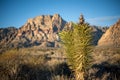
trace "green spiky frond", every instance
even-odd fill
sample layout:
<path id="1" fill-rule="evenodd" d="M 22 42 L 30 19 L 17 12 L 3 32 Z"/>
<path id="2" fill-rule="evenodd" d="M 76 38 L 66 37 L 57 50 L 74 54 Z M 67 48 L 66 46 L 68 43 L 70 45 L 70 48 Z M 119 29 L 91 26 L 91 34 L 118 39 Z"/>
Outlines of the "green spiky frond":
<path id="1" fill-rule="evenodd" d="M 71 68 L 76 74 L 77 76 L 79 73 L 80 72 L 85 72 L 86 69 L 89 65 L 89 56 L 91 52 L 91 46 L 92 34 L 91 36 L 92 29 L 86 24 L 74 24 L 73 30 L 66 31 L 62 31 L 60 34 L 61 39 L 65 49 L 68 60 L 68 64 L 69 64 Z"/>

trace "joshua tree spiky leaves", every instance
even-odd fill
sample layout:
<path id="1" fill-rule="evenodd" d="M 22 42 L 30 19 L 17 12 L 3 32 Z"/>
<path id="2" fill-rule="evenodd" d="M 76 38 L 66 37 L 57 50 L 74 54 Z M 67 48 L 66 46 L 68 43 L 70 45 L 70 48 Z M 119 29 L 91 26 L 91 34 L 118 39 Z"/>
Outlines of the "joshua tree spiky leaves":
<path id="1" fill-rule="evenodd" d="M 84 75 L 86 70 L 89 65 L 89 56 L 90 58 L 89 54 L 91 53 L 91 39 L 92 41 L 91 29 L 88 24 L 85 24 L 84 21 L 84 19 L 82 15 L 83 21 L 84 22 L 82 22 L 78 24 L 74 24 L 73 26 L 74 26 L 72 30 L 66 31 L 61 32 L 60 35 L 61 38 L 64 46 L 65 48 L 66 54 L 68 59 L 68 63 L 70 66 L 70 67 L 74 72 L 76 80 L 84 80 Z"/>

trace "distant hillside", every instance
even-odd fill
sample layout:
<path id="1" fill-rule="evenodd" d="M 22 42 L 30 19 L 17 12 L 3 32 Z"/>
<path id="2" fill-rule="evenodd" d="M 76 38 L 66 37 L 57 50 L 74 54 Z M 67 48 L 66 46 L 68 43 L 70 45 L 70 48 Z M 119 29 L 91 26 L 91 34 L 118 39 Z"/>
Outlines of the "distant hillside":
<path id="1" fill-rule="evenodd" d="M 3 49 L 4 51 L 7 47 L 8 49 L 8 47 L 12 40 L 14 40 L 15 36 L 16 38 L 17 32 L 17 28 L 11 27 L 7 27 L 9 28 L 0 28 L 0 53 Z"/>
<path id="2" fill-rule="evenodd" d="M 93 45 L 97 45 L 99 40 L 109 27 L 103 27 L 91 26 L 93 30 L 92 35 L 93 33 Z"/>
<path id="3" fill-rule="evenodd" d="M 120 20 L 117 21 L 119 22 L 117 22 L 106 31 L 104 35 L 103 33 L 103 35 L 99 41 L 98 44 L 98 46 L 105 47 L 120 47 Z"/>

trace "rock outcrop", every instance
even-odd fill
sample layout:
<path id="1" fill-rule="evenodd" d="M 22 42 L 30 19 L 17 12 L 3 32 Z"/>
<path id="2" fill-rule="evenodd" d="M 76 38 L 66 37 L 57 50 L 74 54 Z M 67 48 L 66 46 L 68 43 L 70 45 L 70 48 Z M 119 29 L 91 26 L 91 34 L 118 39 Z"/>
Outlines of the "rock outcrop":
<path id="1" fill-rule="evenodd" d="M 17 28 L 11 27 L 7 27 L 9 28 L 1 28 L 0 31 L 0 47 L 3 47 L 1 46 L 6 45 L 14 39 L 17 34 Z"/>
<path id="2" fill-rule="evenodd" d="M 120 21 L 119 19 L 117 23 L 116 23 L 108 29 L 105 33 L 104 35 L 103 33 L 103 35 L 99 41 L 98 44 L 98 46 L 102 46 L 111 47 L 120 47 Z"/>
<path id="3" fill-rule="evenodd" d="M 17 32 L 17 28 L 11 27 L 7 27 L 9 28 L 0 28 L 0 52 L 8 47 L 8 45 L 12 42 L 10 41 L 14 40 L 15 36 L 16 38 Z"/>
<path id="4" fill-rule="evenodd" d="M 58 31 L 59 33 L 62 29 L 63 30 L 64 27 L 66 23 L 67 22 L 63 20 L 60 16 L 61 15 L 55 14 L 53 16 L 49 15 L 46 15 L 38 16 L 32 19 L 28 19 L 28 20 L 25 25 L 24 25 L 19 29 L 16 37 L 12 42 L 10 46 L 13 47 L 28 47 L 36 45 L 40 45 L 42 47 L 55 47 L 56 44 L 54 43 L 59 42 Z"/>

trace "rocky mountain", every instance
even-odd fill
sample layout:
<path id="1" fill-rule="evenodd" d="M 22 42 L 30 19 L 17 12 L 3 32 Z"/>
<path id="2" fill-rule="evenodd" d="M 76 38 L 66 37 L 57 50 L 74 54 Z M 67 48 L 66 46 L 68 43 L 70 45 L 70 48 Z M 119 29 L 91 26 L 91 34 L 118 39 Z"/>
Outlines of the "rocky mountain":
<path id="1" fill-rule="evenodd" d="M 103 35 L 100 39 L 98 43 L 98 46 L 102 46 L 111 47 L 120 47 L 120 18 L 117 23 L 116 23 L 108 29 L 105 33 L 104 35 L 103 33 Z"/>
<path id="2" fill-rule="evenodd" d="M 60 39 L 58 33 L 63 30 L 69 30 L 73 28 L 72 26 L 72 22 L 67 22 L 61 18 L 59 14 L 55 14 L 53 15 L 44 15 L 38 16 L 34 18 L 28 19 L 26 23 L 21 27 L 18 29 L 12 27 L 10 28 L 1 28 L 0 31 L 0 50 L 12 48 L 20 48 L 36 46 L 44 48 L 47 47 L 60 47 Z M 98 40 L 100 39 L 102 35 L 108 28 L 101 27 L 91 26 L 93 29 L 93 44 L 96 45 L 97 45 Z"/>
<path id="3" fill-rule="evenodd" d="M 54 14 L 53 16 L 49 15 L 46 15 L 38 16 L 32 19 L 28 19 L 28 20 L 22 27 L 18 29 L 18 31 L 17 35 L 13 41 L 11 42 L 10 47 L 27 47 L 40 45 L 40 47 L 56 47 L 60 46 L 58 44 L 59 41 L 58 32 L 62 31 L 66 23 L 66 21 L 65 21 L 61 18 L 59 14 Z"/>

